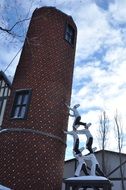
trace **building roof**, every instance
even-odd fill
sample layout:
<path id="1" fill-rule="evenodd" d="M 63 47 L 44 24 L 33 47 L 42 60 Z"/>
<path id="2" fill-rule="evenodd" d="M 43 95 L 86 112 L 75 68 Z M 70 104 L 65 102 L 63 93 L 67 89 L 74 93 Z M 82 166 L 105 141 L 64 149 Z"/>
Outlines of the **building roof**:
<path id="1" fill-rule="evenodd" d="M 95 154 L 102 153 L 104 151 L 106 153 L 113 154 L 117 154 L 118 156 L 119 152 L 117 152 L 109 150 L 99 150 L 95 152 L 97 153 Z M 124 153 L 122 153 L 120 154 L 126 156 L 126 154 Z"/>
<path id="2" fill-rule="evenodd" d="M 106 153 L 110 154 L 114 154 L 118 155 L 120 153 L 118 152 L 108 150 L 104 150 L 105 154 Z M 66 160 L 65 159 L 65 163 L 75 161 L 77 159 L 73 158 L 72 159 Z M 103 151 L 103 150 L 99 150 L 94 153 L 96 154 L 101 154 Z M 122 153 L 120 154 L 126 156 L 126 154 L 124 153 Z"/>
<path id="3" fill-rule="evenodd" d="M 9 79 L 3 71 L 0 71 L 0 79 L 3 79 L 6 83 L 8 86 L 9 87 L 11 88 L 12 85 L 10 80 Z"/>

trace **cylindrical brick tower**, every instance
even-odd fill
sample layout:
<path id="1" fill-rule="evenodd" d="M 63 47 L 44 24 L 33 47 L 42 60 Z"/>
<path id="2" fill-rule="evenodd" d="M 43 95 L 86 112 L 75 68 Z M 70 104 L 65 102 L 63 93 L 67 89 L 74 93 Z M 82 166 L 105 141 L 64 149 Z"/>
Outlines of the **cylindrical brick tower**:
<path id="1" fill-rule="evenodd" d="M 72 17 L 67 15 L 53 7 L 42 7 L 34 11 L 28 31 L 20 59 L 15 76 L 10 97 L 8 101 L 1 133 L 0 134 L 0 182 L 4 185 L 16 190 L 61 190 L 65 150 L 65 137 L 63 130 L 67 130 L 68 118 L 68 113 L 65 104 L 70 102 L 72 81 L 74 62 L 76 39 L 77 30 Z"/>

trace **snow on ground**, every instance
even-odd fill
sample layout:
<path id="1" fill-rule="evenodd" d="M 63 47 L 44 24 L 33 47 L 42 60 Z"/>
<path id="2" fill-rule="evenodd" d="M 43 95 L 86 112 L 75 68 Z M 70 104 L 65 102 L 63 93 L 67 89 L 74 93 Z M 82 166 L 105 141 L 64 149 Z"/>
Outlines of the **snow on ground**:
<path id="1" fill-rule="evenodd" d="M 2 185 L 0 185 L 0 190 L 11 190 L 11 189 Z"/>

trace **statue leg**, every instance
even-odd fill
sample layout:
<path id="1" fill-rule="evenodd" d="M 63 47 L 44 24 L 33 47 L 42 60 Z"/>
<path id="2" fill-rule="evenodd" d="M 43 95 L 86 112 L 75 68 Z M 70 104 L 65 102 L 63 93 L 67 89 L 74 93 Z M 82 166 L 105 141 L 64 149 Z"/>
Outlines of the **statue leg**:
<path id="1" fill-rule="evenodd" d="M 82 169 L 86 176 L 90 174 L 87 172 L 87 168 L 85 163 L 83 163 L 82 168 Z"/>
<path id="2" fill-rule="evenodd" d="M 81 122 L 80 119 L 81 121 L 81 116 L 78 116 L 75 121 L 74 124 L 75 125 L 81 125 L 86 126 L 86 123 Z"/>
<path id="3" fill-rule="evenodd" d="M 94 152 L 92 148 L 93 141 L 93 137 L 90 137 L 87 143 L 86 144 L 86 148 L 90 151 L 88 152 L 93 153 Z"/>
<path id="4" fill-rule="evenodd" d="M 80 154 L 81 153 L 79 149 L 79 139 L 76 140 L 76 141 L 73 149 L 76 154 Z"/>
<path id="5" fill-rule="evenodd" d="M 96 175 L 96 164 L 94 163 L 92 163 L 91 170 L 91 175 L 94 176 Z"/>
<path id="6" fill-rule="evenodd" d="M 75 175 L 74 176 L 78 177 L 80 174 L 81 169 L 83 164 L 84 163 L 80 162 L 77 167 L 76 172 L 75 170 Z"/>

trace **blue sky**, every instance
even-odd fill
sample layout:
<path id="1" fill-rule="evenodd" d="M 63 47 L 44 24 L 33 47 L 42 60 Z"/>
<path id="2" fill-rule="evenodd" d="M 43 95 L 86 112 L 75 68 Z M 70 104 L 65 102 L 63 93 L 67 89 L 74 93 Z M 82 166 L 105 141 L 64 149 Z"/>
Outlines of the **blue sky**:
<path id="1" fill-rule="evenodd" d="M 121 119 L 122 126 L 124 129 L 124 138 L 126 134 L 126 125 L 125 127 L 126 119 L 126 79 L 125 75 L 126 69 L 126 0 L 79 0 L 81 1 L 73 0 L 35 0 L 37 1 L 30 0 L 24 1 L 26 0 L 1 0 L 0 5 L 0 26 L 10 28 L 16 21 L 30 17 L 35 8 L 43 6 L 54 6 L 67 14 L 72 16 L 76 24 L 78 29 L 77 44 L 75 61 L 71 105 L 78 103 L 81 105 L 79 109 L 82 116 L 83 121 L 92 123 L 91 131 L 94 136 L 94 146 L 100 147 L 97 140 L 97 135 L 99 123 L 99 117 L 104 109 L 111 121 L 111 126 L 109 130 L 109 141 L 111 140 L 111 147 L 109 147 L 110 141 L 108 145 L 107 149 L 112 150 L 116 150 L 117 145 L 113 127 L 114 127 L 114 116 L 117 109 Z M 9 35 L 4 32 L 0 31 L 0 69 L 4 71 L 19 50 L 21 49 L 27 29 L 29 21 L 25 21 L 14 28 L 13 33 L 21 37 L 13 36 Z M 6 74 L 13 76 L 20 56 L 20 52 L 10 67 L 6 70 Z M 66 159 L 72 158 L 72 138 L 68 136 L 67 144 Z M 71 130 L 71 126 L 73 121 L 70 117 L 69 122 L 69 130 Z M 83 144 L 85 144 L 85 137 L 81 136 L 80 138 Z M 126 146 L 123 146 L 123 152 L 126 152 Z"/>

